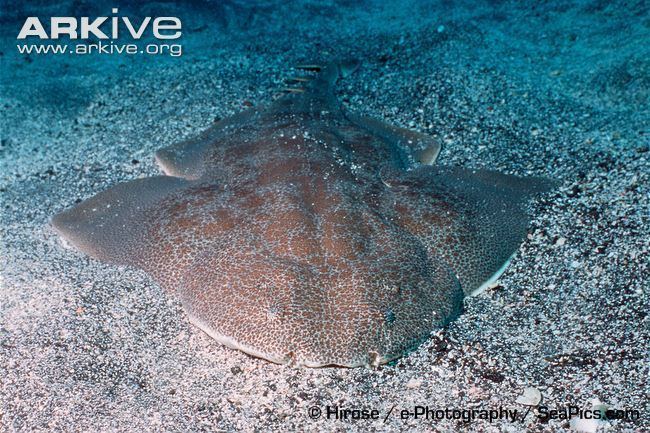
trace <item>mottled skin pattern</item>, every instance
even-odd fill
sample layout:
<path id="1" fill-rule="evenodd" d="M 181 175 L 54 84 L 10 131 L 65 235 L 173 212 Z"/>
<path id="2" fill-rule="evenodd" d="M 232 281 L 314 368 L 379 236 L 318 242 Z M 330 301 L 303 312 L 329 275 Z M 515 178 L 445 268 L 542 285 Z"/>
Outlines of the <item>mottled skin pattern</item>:
<path id="1" fill-rule="evenodd" d="M 312 366 L 335 365 L 346 366 L 375 365 L 401 356 L 460 312 L 462 299 L 492 277 L 515 252 L 525 233 L 527 220 L 522 207 L 531 194 L 546 189 L 546 183 L 538 179 L 523 179 L 491 172 L 428 166 L 416 163 L 420 153 L 432 163 L 440 148 L 431 138 L 344 112 L 333 96 L 332 86 L 352 66 L 333 64 L 323 69 L 301 92 L 280 98 L 266 109 L 252 109 L 219 122 L 198 137 L 157 152 L 156 158 L 166 175 L 122 183 L 52 218 L 55 229 L 80 250 L 108 262 L 140 267 L 181 300 L 192 322 L 222 343 L 275 362 Z"/>

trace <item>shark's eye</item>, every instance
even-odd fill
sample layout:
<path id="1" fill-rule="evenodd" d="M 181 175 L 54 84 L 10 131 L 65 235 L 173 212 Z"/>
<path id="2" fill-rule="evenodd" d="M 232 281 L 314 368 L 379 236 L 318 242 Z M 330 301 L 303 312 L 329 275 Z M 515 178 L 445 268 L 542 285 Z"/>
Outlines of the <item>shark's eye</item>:
<path id="1" fill-rule="evenodd" d="M 396 316 L 393 310 L 389 307 L 385 309 L 383 313 L 385 322 L 390 325 L 391 324 L 396 320 Z"/>
<path id="2" fill-rule="evenodd" d="M 267 318 L 270 320 L 278 319 L 280 316 L 281 310 L 278 305 L 273 304 L 268 307 L 267 312 Z"/>

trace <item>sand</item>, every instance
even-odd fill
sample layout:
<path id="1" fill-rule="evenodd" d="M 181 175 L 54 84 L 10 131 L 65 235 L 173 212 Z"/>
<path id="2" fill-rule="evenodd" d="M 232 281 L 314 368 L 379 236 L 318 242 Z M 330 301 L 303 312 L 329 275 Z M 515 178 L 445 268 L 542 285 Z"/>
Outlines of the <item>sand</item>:
<path id="1" fill-rule="evenodd" d="M 170 14 L 183 18 L 183 56 L 67 55 L 23 55 L 16 52 L 16 34 L 31 7 L 46 17 L 63 13 L 103 15 L 110 6 L 38 2 L 2 6 L 0 121 L 0 431 L 130 432 L 161 431 L 568 431 L 649 431 L 648 398 L 649 174 L 650 13 L 642 1 L 611 5 L 607 2 L 550 3 L 533 7 L 514 2 L 400 2 L 304 2 L 204 2 L 182 7 L 167 3 L 120 6 L 124 13 Z M 48 225 L 49 216 L 120 181 L 158 174 L 152 158 L 154 150 L 200 132 L 216 118 L 271 101 L 296 63 L 321 61 L 339 57 L 362 59 L 362 68 L 339 85 L 339 94 L 348 108 L 441 137 L 446 145 L 439 159 L 441 164 L 489 168 L 513 174 L 558 178 L 562 186 L 531 206 L 532 220 L 527 238 L 496 285 L 464 302 L 464 315 L 399 361 L 376 369 L 302 368 L 275 365 L 222 346 L 189 324 L 178 300 L 164 292 L 142 272 L 100 263 L 64 246 Z M 570 404 L 589 411 L 595 405 L 640 411 L 641 420 L 578 421 L 539 419 L 539 407 L 521 418 L 538 393 L 544 406 L 559 410 Z M 432 409 L 518 410 L 518 420 L 436 420 L 401 416 L 418 405 Z M 327 409 L 378 411 L 378 419 L 327 419 Z"/>

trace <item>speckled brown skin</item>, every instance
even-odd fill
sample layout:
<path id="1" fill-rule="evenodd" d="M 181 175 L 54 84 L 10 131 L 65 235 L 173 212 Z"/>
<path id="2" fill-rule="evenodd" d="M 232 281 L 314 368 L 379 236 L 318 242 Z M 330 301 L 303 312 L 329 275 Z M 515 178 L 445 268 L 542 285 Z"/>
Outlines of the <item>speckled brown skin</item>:
<path id="1" fill-rule="evenodd" d="M 400 356 L 459 314 L 463 295 L 472 292 L 497 272 L 512 255 L 523 238 L 527 222 L 522 206 L 531 194 L 546 189 L 546 183 L 538 179 L 523 179 L 491 172 L 418 165 L 413 158 L 423 147 L 432 163 L 440 148 L 428 137 L 344 112 L 332 95 L 332 87 L 345 68 L 332 63 L 307 85 L 304 92 L 285 96 L 263 110 L 252 109 L 219 122 L 198 137 L 157 152 L 156 158 L 167 176 L 135 180 L 114 187 L 52 218 L 54 228 L 80 250 L 108 262 L 141 267 L 181 300 L 192 322 L 222 343 L 275 362 L 315 366 L 331 365 L 352 366 L 379 364 Z"/>

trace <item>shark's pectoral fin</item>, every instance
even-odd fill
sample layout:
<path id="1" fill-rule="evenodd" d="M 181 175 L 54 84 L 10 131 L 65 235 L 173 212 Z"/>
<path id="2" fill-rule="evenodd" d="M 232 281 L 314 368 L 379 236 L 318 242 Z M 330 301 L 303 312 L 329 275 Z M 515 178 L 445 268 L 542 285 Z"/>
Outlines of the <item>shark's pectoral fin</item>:
<path id="1" fill-rule="evenodd" d="M 411 171 L 400 180 L 399 188 L 390 188 L 389 196 L 400 216 L 400 221 L 407 230 L 419 237 L 432 253 L 443 258 L 457 274 L 464 292 L 468 295 L 479 292 L 501 275 L 526 236 L 529 219 L 526 210 L 527 201 L 536 194 L 550 190 L 555 183 L 546 179 L 513 176 L 486 170 L 470 170 L 459 167 L 424 167 Z"/>
<path id="2" fill-rule="evenodd" d="M 358 126 L 394 145 L 405 149 L 410 152 L 414 160 L 425 165 L 434 165 L 442 149 L 441 142 L 432 136 L 408 129 L 394 126 L 377 119 L 352 113 L 346 113 L 346 117 Z"/>
<path id="3" fill-rule="evenodd" d="M 81 251 L 93 257 L 116 264 L 129 265 L 139 265 L 137 260 L 138 250 L 147 239 L 147 221 L 150 211 L 171 195 L 194 183 L 183 179 L 167 176 L 159 176 L 134 180 L 119 184 L 88 199 L 71 208 L 56 214 L 51 220 L 52 227 L 68 242 Z"/>

